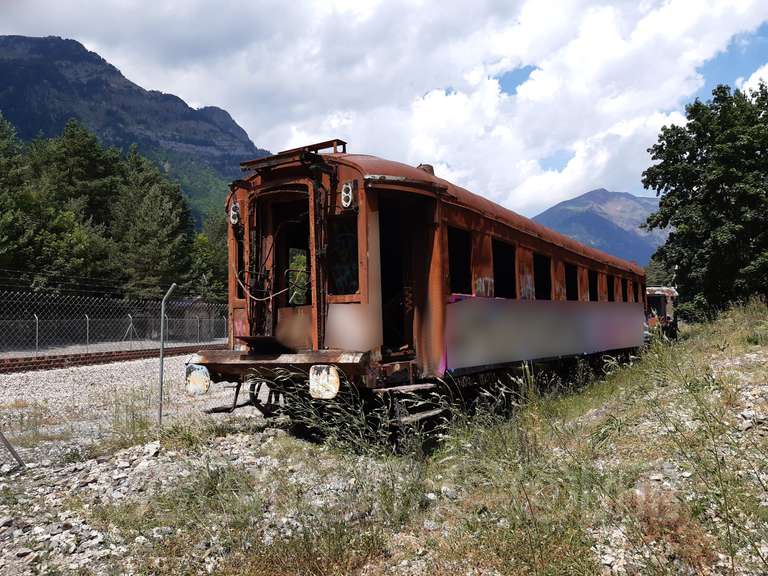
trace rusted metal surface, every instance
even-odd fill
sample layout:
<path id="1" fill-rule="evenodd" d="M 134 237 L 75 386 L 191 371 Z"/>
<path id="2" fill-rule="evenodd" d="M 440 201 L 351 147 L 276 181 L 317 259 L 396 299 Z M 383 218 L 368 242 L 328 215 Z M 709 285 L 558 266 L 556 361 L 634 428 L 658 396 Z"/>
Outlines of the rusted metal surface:
<path id="1" fill-rule="evenodd" d="M 447 194 L 455 199 L 452 203 L 476 212 L 489 219 L 503 223 L 519 231 L 574 253 L 615 268 L 644 276 L 644 269 L 638 265 L 621 259 L 587 246 L 556 232 L 476 194 L 420 169 L 404 164 L 371 156 L 355 154 L 337 155 L 338 161 L 355 165 L 366 178 L 373 178 L 375 174 L 380 177 L 399 178 L 409 181 L 413 181 L 445 190 Z"/>
<path id="2" fill-rule="evenodd" d="M 664 287 L 648 286 L 646 289 L 646 293 L 649 295 L 662 295 L 673 298 L 677 298 L 678 294 L 677 290 L 673 287 Z"/>
<path id="3" fill-rule="evenodd" d="M 666 335 L 673 337 L 677 336 L 678 322 L 674 306 L 678 295 L 677 291 L 674 287 L 654 286 L 646 288 L 647 300 L 647 307 L 646 314 L 648 318 L 647 323 L 650 328 L 660 327 Z"/>
<path id="4" fill-rule="evenodd" d="M 472 355 L 452 347 L 457 362 L 450 362 L 446 324 L 469 298 L 484 300 L 483 310 L 519 309 L 532 325 L 510 322 L 508 329 L 516 332 L 517 349 L 507 352 L 509 359 L 533 359 L 535 352 L 525 350 L 525 334 L 540 317 L 557 318 L 557 306 L 568 306 L 576 323 L 568 328 L 573 340 L 560 346 L 564 352 L 576 354 L 634 345 L 638 303 L 644 303 L 645 277 L 642 267 L 586 246 L 436 176 L 431 165 L 411 166 L 371 156 L 346 153 L 346 141 L 330 140 L 240 164 L 247 176 L 233 183 L 226 207 L 238 223 L 230 225 L 230 352 L 201 354 L 196 361 L 208 367 L 215 378 L 241 379 L 252 368 L 309 368 L 314 364 L 335 365 L 363 381 L 364 386 L 382 388 L 395 383 L 410 383 L 443 376 L 451 366 L 472 367 Z M 447 228 L 458 228 L 470 233 L 471 294 L 451 295 Z M 290 250 L 305 250 L 310 281 L 308 301 L 299 306 L 287 301 L 285 273 Z M 493 242 L 497 240 L 513 247 L 515 295 L 511 300 L 495 297 Z M 344 260 L 345 274 L 354 276 L 347 289 L 333 288 L 338 280 L 338 225 L 346 218 L 354 218 L 355 225 L 343 232 L 355 242 L 342 245 L 357 255 Z M 549 302 L 536 302 L 535 262 L 549 262 Z M 576 267 L 576 297 L 567 302 L 565 266 Z M 477 354 L 478 364 L 498 361 L 505 351 Z M 597 302 L 589 302 L 590 273 L 597 277 Z M 267 341 L 277 342 L 292 352 L 268 353 Z M 305 233 L 296 231 L 302 212 L 307 220 Z M 614 303 L 632 307 L 632 313 L 621 313 Z M 592 333 L 578 323 L 604 328 Z M 578 341 L 589 333 L 588 345 Z M 610 277 L 614 286 L 608 295 Z"/>
<path id="5" fill-rule="evenodd" d="M 236 350 L 208 350 L 198 352 L 189 359 L 188 365 L 198 365 L 207 367 L 214 382 L 219 381 L 241 381 L 247 378 L 249 372 L 256 368 L 283 369 L 303 369 L 307 372 L 312 365 L 319 364 L 332 364 L 338 366 L 349 376 L 359 376 L 365 374 L 369 363 L 369 355 L 361 352 L 348 352 L 332 350 L 324 350 L 296 353 L 285 353 L 270 355 L 242 353 Z"/>

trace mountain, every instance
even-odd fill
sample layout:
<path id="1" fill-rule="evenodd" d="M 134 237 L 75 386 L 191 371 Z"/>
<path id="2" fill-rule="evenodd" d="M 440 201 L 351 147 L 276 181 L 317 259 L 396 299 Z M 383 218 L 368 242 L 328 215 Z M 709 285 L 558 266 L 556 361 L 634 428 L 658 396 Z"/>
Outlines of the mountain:
<path id="1" fill-rule="evenodd" d="M 596 189 L 577 197 L 560 203 L 534 217 L 535 221 L 588 245 L 613 255 L 629 260 L 633 260 L 642 266 L 646 266 L 657 247 L 665 242 L 668 232 L 660 230 L 647 231 L 639 228 L 651 212 L 658 210 L 658 199 L 654 197 L 640 197 L 627 193 Z"/>
<path id="2" fill-rule="evenodd" d="M 179 181 L 198 219 L 209 208 L 222 206 L 229 181 L 239 177 L 239 162 L 266 155 L 267 151 L 257 148 L 242 129 L 226 111 L 216 107 L 192 108 L 175 95 L 145 89 L 125 78 L 118 69 L 74 40 L 51 37 L 0 36 L 0 111 L 16 128 L 21 138 L 29 140 L 39 135 L 48 137 L 59 135 L 69 118 L 77 119 L 97 135 L 103 144 L 127 150 L 131 144 L 137 144 L 140 152 L 156 161 L 168 174 Z"/>

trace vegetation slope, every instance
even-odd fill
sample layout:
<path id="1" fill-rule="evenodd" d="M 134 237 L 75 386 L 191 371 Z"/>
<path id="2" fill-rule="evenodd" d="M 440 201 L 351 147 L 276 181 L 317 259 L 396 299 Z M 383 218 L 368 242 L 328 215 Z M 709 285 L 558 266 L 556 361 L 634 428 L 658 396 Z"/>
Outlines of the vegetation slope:
<path id="1" fill-rule="evenodd" d="M 114 568 L 140 574 L 364 574 L 765 574 L 768 564 L 768 307 L 759 301 L 721 314 L 715 321 L 687 327 L 679 341 L 656 340 L 627 366 L 609 362 L 598 376 L 583 366 L 566 381 L 530 372 L 499 387 L 474 416 L 459 413 L 441 430 L 439 442 L 427 451 L 421 441 L 395 455 L 388 445 L 362 439 L 350 411 L 350 427 L 330 426 L 324 442 L 311 442 L 290 434 L 252 430 L 255 424 L 221 425 L 176 422 L 162 433 L 161 442 L 166 464 L 156 462 L 157 484 L 136 486 L 136 494 L 117 501 L 87 500 L 81 490 L 67 505 L 128 549 Z M 163 473 L 165 465 L 184 468 L 182 476 Z M 134 441 L 148 441 L 148 427 Z M 130 459 L 121 451 L 116 461 Z"/>

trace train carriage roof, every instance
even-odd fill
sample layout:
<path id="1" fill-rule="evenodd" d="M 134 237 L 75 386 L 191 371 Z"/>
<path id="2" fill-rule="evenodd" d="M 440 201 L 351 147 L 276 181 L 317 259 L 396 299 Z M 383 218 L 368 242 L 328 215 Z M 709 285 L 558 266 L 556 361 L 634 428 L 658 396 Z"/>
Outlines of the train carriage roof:
<path id="1" fill-rule="evenodd" d="M 395 181 L 412 182 L 420 182 L 444 189 L 454 203 L 478 212 L 487 217 L 501 222 L 511 227 L 585 257 L 635 274 L 644 275 L 644 269 L 637 264 L 611 255 L 580 243 L 500 205 L 419 168 L 369 155 L 336 153 L 322 156 L 355 166 L 367 178 L 372 180 L 389 178 Z"/>
<path id="2" fill-rule="evenodd" d="M 624 260 L 580 243 L 497 204 L 490 200 L 469 191 L 420 168 L 370 155 L 346 153 L 346 142 L 337 139 L 281 152 L 275 155 L 241 163 L 242 170 L 258 170 L 301 159 L 322 157 L 325 161 L 335 162 L 356 168 L 368 180 L 415 186 L 426 186 L 440 191 L 449 202 L 465 207 L 517 230 L 569 251 L 611 267 L 644 276 L 644 269 L 634 262 Z M 335 152 L 319 154 L 320 150 L 332 148 Z"/>

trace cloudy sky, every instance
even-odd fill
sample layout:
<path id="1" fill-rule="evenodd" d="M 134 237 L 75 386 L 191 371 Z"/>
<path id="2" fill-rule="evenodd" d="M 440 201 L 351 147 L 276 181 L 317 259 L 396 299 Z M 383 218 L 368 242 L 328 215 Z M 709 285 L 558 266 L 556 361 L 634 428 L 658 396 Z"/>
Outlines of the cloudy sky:
<path id="1" fill-rule="evenodd" d="M 768 78 L 768 2 L 764 0 L 478 0 L 465 2 L 442 0 L 319 0 L 315 2 L 264 0 L 68 0 L 0 0 L 0 34 L 55 35 L 77 39 L 117 66 L 130 79 L 145 87 L 177 94 L 193 106 L 214 105 L 227 109 L 257 145 L 275 151 L 337 136 L 350 142 L 350 151 L 372 153 L 412 164 L 431 162 L 439 174 L 529 216 L 557 202 L 598 187 L 644 194 L 639 177 L 650 161 L 646 152 L 663 124 L 683 122 L 683 106 L 697 96 L 705 98 L 717 83 L 752 86 L 761 75 Z"/>

